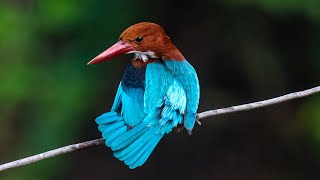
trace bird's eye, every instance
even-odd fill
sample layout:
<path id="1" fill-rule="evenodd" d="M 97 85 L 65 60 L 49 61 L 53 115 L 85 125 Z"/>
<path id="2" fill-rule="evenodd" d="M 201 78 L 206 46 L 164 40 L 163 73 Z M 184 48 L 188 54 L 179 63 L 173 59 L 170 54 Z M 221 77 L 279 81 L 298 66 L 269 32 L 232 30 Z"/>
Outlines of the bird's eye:
<path id="1" fill-rule="evenodd" d="M 143 38 L 142 36 L 138 36 L 136 39 L 136 42 L 140 42 L 144 39 Z"/>

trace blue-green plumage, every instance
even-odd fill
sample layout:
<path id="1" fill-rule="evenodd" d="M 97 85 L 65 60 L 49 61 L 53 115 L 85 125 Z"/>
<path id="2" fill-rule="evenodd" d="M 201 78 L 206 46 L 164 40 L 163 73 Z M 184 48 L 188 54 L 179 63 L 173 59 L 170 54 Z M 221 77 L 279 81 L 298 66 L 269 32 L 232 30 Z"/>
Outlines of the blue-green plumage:
<path id="1" fill-rule="evenodd" d="M 191 132 L 196 120 L 196 115 L 199 99 L 199 85 L 197 76 L 193 67 L 185 60 L 181 61 L 170 60 L 162 61 L 148 63 L 146 67 L 135 67 L 130 64 L 127 68 L 118 89 L 115 100 L 110 112 L 104 113 L 95 120 L 99 126 L 98 128 L 102 133 L 103 138 L 106 139 L 106 145 L 110 147 L 114 152 L 114 156 L 122 161 L 132 169 L 144 164 L 162 137 L 167 133 L 171 132 L 173 128 L 182 123 L 186 129 Z"/>

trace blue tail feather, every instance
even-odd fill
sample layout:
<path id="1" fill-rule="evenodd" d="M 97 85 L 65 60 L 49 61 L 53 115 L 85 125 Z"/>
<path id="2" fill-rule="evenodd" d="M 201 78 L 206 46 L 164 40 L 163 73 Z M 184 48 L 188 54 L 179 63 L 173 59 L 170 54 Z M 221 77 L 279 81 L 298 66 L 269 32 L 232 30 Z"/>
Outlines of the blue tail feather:
<path id="1" fill-rule="evenodd" d="M 105 143 L 109 148 L 110 146 L 114 139 L 115 139 L 122 134 L 127 131 L 127 127 L 125 126 L 122 127 L 118 129 L 107 138 Z"/>
<path id="2" fill-rule="evenodd" d="M 154 132 L 150 130 L 146 132 L 146 133 L 141 136 L 135 141 L 128 146 L 120 150 L 119 151 L 119 152 L 115 154 L 114 153 L 115 157 L 119 158 L 135 150 L 135 148 L 140 148 L 138 147 L 142 144 L 143 145 L 151 138 L 154 133 Z"/>
<path id="3" fill-rule="evenodd" d="M 99 126 L 98 127 L 99 131 L 102 132 L 102 136 L 106 141 L 106 145 L 110 147 L 110 145 L 113 141 L 115 139 L 122 134 L 127 131 L 127 127 L 124 122 L 122 116 L 118 116 L 116 112 L 107 112 L 96 118 L 96 122 Z"/>
<path id="4" fill-rule="evenodd" d="M 118 159 L 125 162 L 126 165 L 126 161 L 134 156 L 136 155 L 134 154 L 137 154 L 140 150 L 141 149 L 144 147 L 144 144 L 140 143 L 142 144 L 139 144 L 131 151 L 123 156 L 119 158 Z"/>
<path id="5" fill-rule="evenodd" d="M 147 144 L 143 146 L 141 146 L 141 148 L 134 152 L 136 153 L 132 154 L 131 155 L 131 156 L 125 159 L 124 162 L 125 164 L 129 166 L 138 159 L 141 155 L 141 153 L 145 151 L 146 147 L 150 146 Z M 147 142 L 147 143 L 151 141 L 151 139 Z"/>
<path id="6" fill-rule="evenodd" d="M 108 134 L 113 131 L 119 128 L 120 127 L 126 126 L 124 125 L 126 124 L 122 121 L 120 121 L 110 124 L 108 124 L 107 127 L 102 133 L 103 136 Z"/>
<path id="7" fill-rule="evenodd" d="M 148 158 L 160 140 L 163 136 L 163 134 L 156 134 L 156 130 L 157 129 L 153 128 L 141 136 L 134 142 L 127 147 L 124 148 L 119 151 L 114 152 L 114 156 L 125 163 L 127 165 L 132 169 L 145 163 L 145 162 Z"/>
<path id="8" fill-rule="evenodd" d="M 157 133 L 157 128 L 152 128 L 145 126 L 145 128 L 135 133 L 134 135 L 140 135 L 135 138 L 135 140 L 131 142 L 126 146 L 119 150 L 114 152 L 114 156 L 125 163 L 127 165 L 132 169 L 136 167 L 140 166 L 145 163 L 145 162 L 148 158 L 162 137 L 163 137 L 164 133 L 158 134 Z M 127 138 L 122 138 L 123 134 L 117 138 L 117 140 L 121 139 L 128 140 Z M 133 130 L 127 131 L 129 132 L 134 130 L 135 128 L 131 129 Z"/>
<path id="9" fill-rule="evenodd" d="M 126 161 L 132 157 L 139 152 L 140 149 L 143 148 L 143 144 L 138 145 L 133 151 L 131 151 L 123 156 L 118 158 L 120 161 L 124 161 L 125 165 L 126 164 L 127 166 Z"/>
<path id="10" fill-rule="evenodd" d="M 131 165 L 137 161 L 138 161 L 139 158 L 142 158 L 142 156 L 147 149 L 149 149 L 149 147 L 150 147 L 155 143 L 159 143 L 157 142 L 156 142 L 158 137 L 158 135 L 154 135 L 140 150 L 125 161 L 126 166 L 127 165 Z"/>
<path id="11" fill-rule="evenodd" d="M 96 120 L 95 120 L 98 125 L 110 123 L 115 121 L 119 119 L 122 116 L 118 116 L 116 112 L 109 112 L 105 113 L 96 118 Z"/>
<path id="12" fill-rule="evenodd" d="M 95 119 L 98 119 L 111 117 L 117 115 L 117 112 L 113 111 L 109 111 L 111 112 L 107 112 L 102 114 Z"/>
<path id="13" fill-rule="evenodd" d="M 157 135 L 157 137 L 156 135 L 152 141 L 152 144 L 148 147 L 138 159 L 137 161 L 130 165 L 129 166 L 130 169 L 134 169 L 135 168 L 143 165 L 149 157 L 153 151 L 156 146 L 159 142 L 163 136 L 164 135 Z"/>
<path id="14" fill-rule="evenodd" d="M 108 127 L 108 125 L 104 124 L 100 125 L 98 125 L 98 130 L 101 132 L 105 131 Z"/>
<path id="15" fill-rule="evenodd" d="M 126 132 L 122 135 L 117 138 L 112 144 L 111 147 L 113 151 L 118 150 L 130 144 L 139 137 L 142 136 L 134 136 L 138 133 L 144 129 L 145 129 L 146 125 L 145 125 L 141 123 L 142 124 L 140 124 L 132 129 Z M 137 137 L 135 138 L 133 140 L 133 137 Z M 125 142 L 126 142 L 126 144 L 122 144 Z M 129 140 L 128 141 L 128 142 L 125 141 Z"/>
<path id="16" fill-rule="evenodd" d="M 130 145 L 131 144 L 141 136 L 147 132 L 148 130 L 148 128 L 145 128 L 143 129 L 137 133 L 125 140 L 120 144 L 117 146 L 113 146 L 114 143 L 111 144 L 111 149 L 114 151 L 119 151 L 119 150 L 124 148 Z M 116 140 L 118 140 L 117 138 Z"/>

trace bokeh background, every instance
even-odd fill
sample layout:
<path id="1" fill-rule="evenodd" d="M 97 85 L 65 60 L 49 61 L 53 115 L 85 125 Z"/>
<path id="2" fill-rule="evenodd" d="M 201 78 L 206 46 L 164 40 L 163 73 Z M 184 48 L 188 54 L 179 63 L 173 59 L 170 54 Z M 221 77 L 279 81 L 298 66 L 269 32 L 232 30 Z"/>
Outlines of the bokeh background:
<path id="1" fill-rule="evenodd" d="M 109 46 L 116 42 L 119 35 L 124 29 L 132 24 L 143 21 L 151 21 L 161 24 L 185 56 L 197 70 L 201 85 L 201 98 L 199 112 L 206 110 L 251 102 L 261 100 L 320 85 L 320 0 L 244 0 L 196 1 L 104 0 L 66 0 L 1 0 L 0 8 L 0 164 L 70 144 L 100 137 L 94 118 L 110 108 L 118 83 L 130 57 L 120 56 L 111 61 L 91 66 L 85 65 L 89 60 Z M 163 139 L 144 166 L 135 170 L 130 170 L 115 158 L 109 149 L 101 145 L 0 173 L 1 180 L 101 179 L 207 179 L 232 180 L 236 179 L 271 180 L 291 180 L 320 179 L 320 95 L 314 95 L 309 97 L 255 110 L 205 119 L 201 127 L 197 126 L 192 136 L 188 136 L 185 131 L 178 134 L 172 133 Z"/>

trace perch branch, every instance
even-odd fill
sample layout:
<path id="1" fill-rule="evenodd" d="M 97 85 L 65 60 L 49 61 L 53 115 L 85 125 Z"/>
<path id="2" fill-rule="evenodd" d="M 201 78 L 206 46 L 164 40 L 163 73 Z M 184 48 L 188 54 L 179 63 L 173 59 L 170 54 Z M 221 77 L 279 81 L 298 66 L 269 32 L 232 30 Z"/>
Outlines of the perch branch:
<path id="1" fill-rule="evenodd" d="M 63 154 L 68 153 L 81 149 L 89 147 L 98 145 L 103 143 L 105 139 L 101 138 L 99 139 L 97 139 L 84 142 L 70 145 L 59 148 L 42 153 L 32 156 L 14 161 L 4 164 L 0 165 L 0 171 L 3 171 L 8 169 L 26 165 L 45 159 L 50 158 Z"/>
<path id="2" fill-rule="evenodd" d="M 225 108 L 218 109 L 205 111 L 198 114 L 198 119 L 201 119 L 213 116 L 224 114 L 232 113 L 241 111 L 245 111 L 263 107 L 272 105 L 280 103 L 294 99 L 296 99 L 312 95 L 320 92 L 320 86 L 318 86 L 313 88 L 288 94 L 274 98 L 260 101 L 241 105 L 233 106 Z"/>
<path id="3" fill-rule="evenodd" d="M 271 105 L 280 103 L 286 101 L 303 97 L 318 93 L 320 92 L 320 86 L 319 86 L 306 90 L 292 93 L 274 98 L 251 103 L 224 108 L 206 111 L 201 113 L 197 114 L 197 120 L 209 117 L 214 116 L 236 112 L 249 110 L 263 107 Z M 102 144 L 103 144 L 105 139 L 101 138 L 76 144 L 66 146 L 39 154 L 0 165 L 0 172 L 8 169 L 26 165 L 29 164 L 34 163 L 41 160 L 54 157 L 59 155 L 69 153 L 81 149 Z"/>

